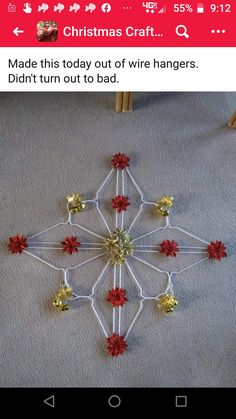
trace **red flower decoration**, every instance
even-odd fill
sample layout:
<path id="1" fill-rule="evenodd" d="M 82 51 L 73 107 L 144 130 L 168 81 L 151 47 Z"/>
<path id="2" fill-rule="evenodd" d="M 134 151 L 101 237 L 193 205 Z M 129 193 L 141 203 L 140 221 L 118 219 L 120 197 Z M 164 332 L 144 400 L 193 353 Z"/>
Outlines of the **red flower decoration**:
<path id="1" fill-rule="evenodd" d="M 126 155 L 123 153 L 119 153 L 114 155 L 111 161 L 115 169 L 123 169 L 129 166 L 129 164 L 130 158 Z"/>
<path id="2" fill-rule="evenodd" d="M 160 245 L 160 253 L 162 253 L 166 255 L 167 256 L 176 257 L 177 252 L 179 252 L 179 247 L 178 243 L 174 241 L 164 240 Z"/>
<path id="3" fill-rule="evenodd" d="M 127 347 L 128 346 L 126 342 L 125 341 L 124 336 L 120 336 L 117 334 L 113 333 L 112 336 L 111 336 L 107 338 L 108 344 L 107 348 L 110 355 L 113 356 L 123 355 L 123 354 Z"/>
<path id="4" fill-rule="evenodd" d="M 127 196 L 119 195 L 112 199 L 112 205 L 113 209 L 117 209 L 117 212 L 120 213 L 121 211 L 125 211 L 128 206 L 130 205 L 129 200 L 129 198 Z"/>
<path id="5" fill-rule="evenodd" d="M 216 242 L 211 241 L 211 242 L 208 246 L 209 259 L 210 258 L 212 258 L 219 261 L 224 257 L 227 257 L 226 248 L 224 244 L 220 241 L 214 241 Z"/>
<path id="6" fill-rule="evenodd" d="M 76 252 L 78 252 L 78 247 L 80 247 L 80 243 L 81 242 L 77 241 L 77 237 L 71 236 L 70 237 L 66 237 L 64 241 L 61 242 L 61 243 L 63 246 L 63 251 L 69 253 L 71 255 Z"/>
<path id="7" fill-rule="evenodd" d="M 109 302 L 115 307 L 123 306 L 124 303 L 128 301 L 128 300 L 126 297 L 126 290 L 121 288 L 120 288 L 117 287 L 110 290 L 109 291 L 107 297 L 107 301 Z"/>
<path id="8" fill-rule="evenodd" d="M 27 248 L 28 247 L 27 238 L 23 237 L 25 236 L 15 235 L 17 236 L 11 237 L 9 239 L 8 249 L 14 254 L 18 254 L 17 253 L 21 254 L 23 250 Z"/>

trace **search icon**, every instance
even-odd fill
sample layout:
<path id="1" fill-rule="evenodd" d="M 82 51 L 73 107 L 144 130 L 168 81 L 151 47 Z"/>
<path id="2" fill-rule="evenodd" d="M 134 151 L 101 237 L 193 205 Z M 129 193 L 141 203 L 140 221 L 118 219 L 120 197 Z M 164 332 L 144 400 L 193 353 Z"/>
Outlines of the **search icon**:
<path id="1" fill-rule="evenodd" d="M 187 32 L 187 29 L 185 25 L 178 25 L 176 28 L 176 34 L 181 37 L 183 37 L 183 36 L 187 38 L 189 38 L 189 36 Z"/>

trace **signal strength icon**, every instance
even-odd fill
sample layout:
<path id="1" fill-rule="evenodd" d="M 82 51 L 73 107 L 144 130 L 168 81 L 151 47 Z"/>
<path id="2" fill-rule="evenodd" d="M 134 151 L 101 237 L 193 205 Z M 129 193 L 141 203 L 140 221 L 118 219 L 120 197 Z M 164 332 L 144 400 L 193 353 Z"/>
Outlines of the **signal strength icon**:
<path id="1" fill-rule="evenodd" d="M 162 6 L 164 7 L 158 11 L 158 15 L 159 13 L 162 14 L 166 13 L 166 6 Z"/>

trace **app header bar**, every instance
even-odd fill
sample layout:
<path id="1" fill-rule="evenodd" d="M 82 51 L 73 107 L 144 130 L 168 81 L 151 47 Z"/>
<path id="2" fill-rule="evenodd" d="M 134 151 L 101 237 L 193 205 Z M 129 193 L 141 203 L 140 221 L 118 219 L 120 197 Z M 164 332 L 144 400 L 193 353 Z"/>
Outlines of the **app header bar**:
<path id="1" fill-rule="evenodd" d="M 9 1 L 1 0 L 0 10 L 4 28 L 4 34 L 0 40 L 0 46 L 5 47 L 74 47 L 78 46 L 83 47 L 206 47 L 236 47 L 236 2 L 212 2 L 208 0 L 204 2 L 191 1 L 181 2 L 170 0 L 151 1 L 128 0 L 91 0 L 68 0 L 47 0 L 43 1 L 37 0 L 29 2 L 14 0 Z"/>

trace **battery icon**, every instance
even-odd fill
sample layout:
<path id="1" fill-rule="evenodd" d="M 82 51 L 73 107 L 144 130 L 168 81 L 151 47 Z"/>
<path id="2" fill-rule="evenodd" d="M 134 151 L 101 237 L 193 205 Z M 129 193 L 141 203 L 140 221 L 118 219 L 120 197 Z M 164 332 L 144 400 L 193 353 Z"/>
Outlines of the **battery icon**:
<path id="1" fill-rule="evenodd" d="M 197 13 L 204 13 L 204 4 L 202 3 L 198 3 L 197 6 Z"/>

